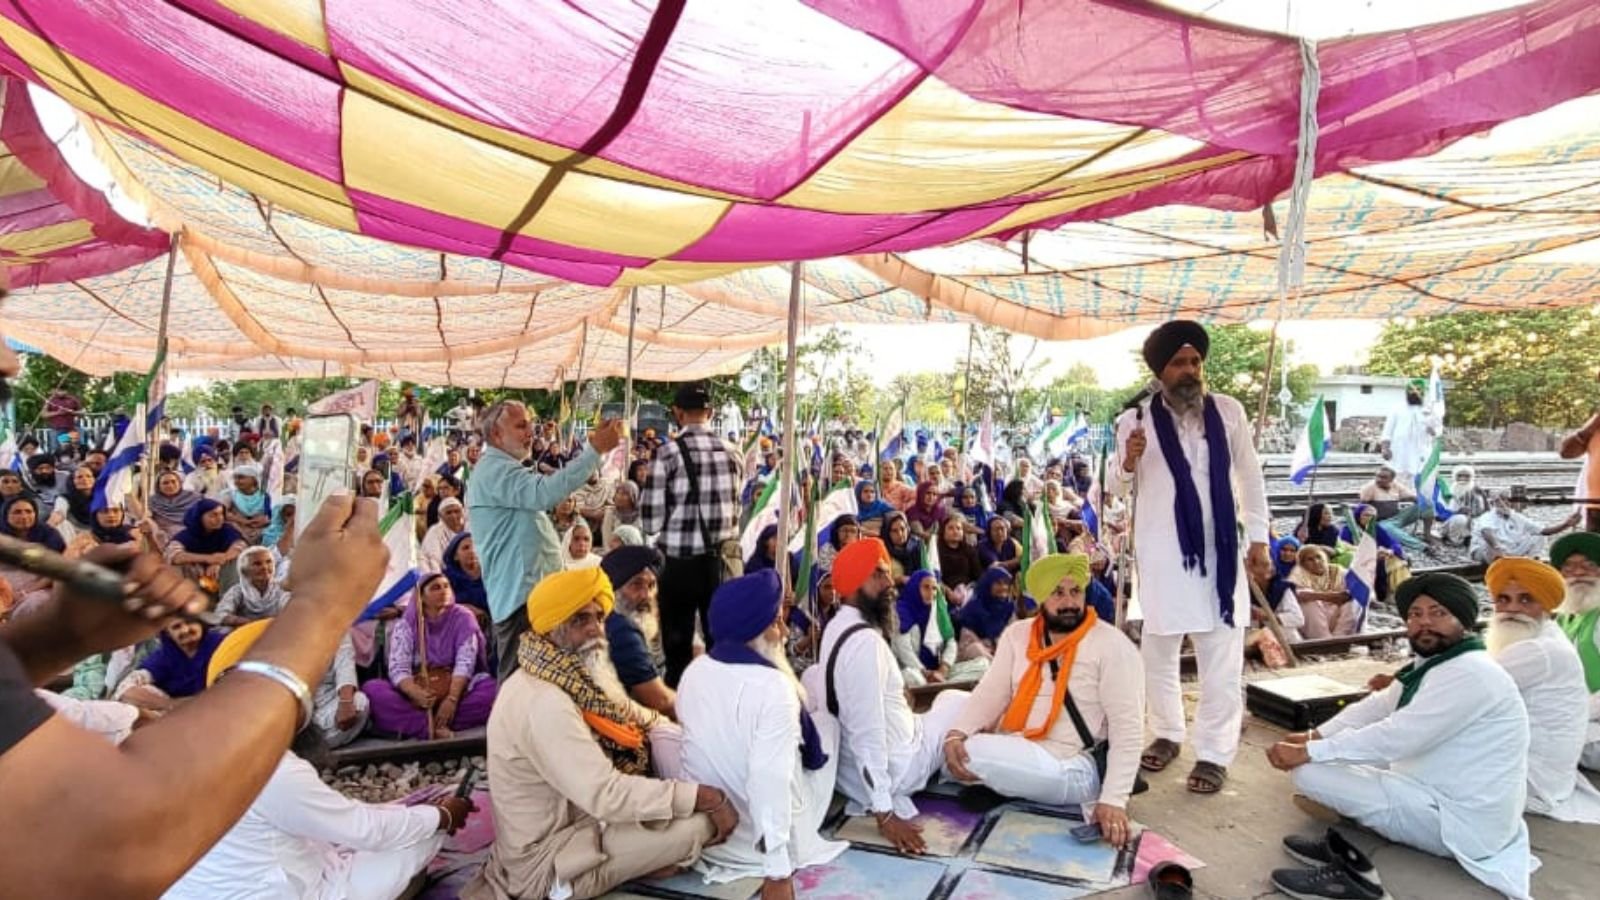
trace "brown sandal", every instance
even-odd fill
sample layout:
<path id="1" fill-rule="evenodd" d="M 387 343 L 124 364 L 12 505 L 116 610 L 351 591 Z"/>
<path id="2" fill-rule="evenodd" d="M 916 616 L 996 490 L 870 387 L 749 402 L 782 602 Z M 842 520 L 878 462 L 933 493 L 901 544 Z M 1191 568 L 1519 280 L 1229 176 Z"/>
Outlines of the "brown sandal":
<path id="1" fill-rule="evenodd" d="M 1177 758 L 1181 751 L 1181 747 L 1178 743 L 1165 739 L 1157 738 L 1148 745 L 1141 756 L 1140 765 L 1143 770 L 1151 772 L 1160 772 L 1169 766 L 1173 760 Z"/>
<path id="2" fill-rule="evenodd" d="M 1188 777 L 1188 790 L 1198 794 L 1215 794 L 1221 790 L 1226 781 L 1227 775 L 1226 768 L 1217 764 L 1205 761 L 1199 761 L 1195 765 Z"/>

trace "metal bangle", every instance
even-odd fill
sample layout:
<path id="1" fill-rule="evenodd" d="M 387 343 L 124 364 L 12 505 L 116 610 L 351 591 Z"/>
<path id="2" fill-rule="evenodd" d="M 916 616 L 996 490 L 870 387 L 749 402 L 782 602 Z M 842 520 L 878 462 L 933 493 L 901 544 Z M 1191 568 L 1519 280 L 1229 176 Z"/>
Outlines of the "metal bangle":
<path id="1" fill-rule="evenodd" d="M 245 660 L 235 665 L 229 672 L 238 671 L 263 676 L 281 685 L 292 694 L 300 706 L 301 716 L 296 728 L 296 732 L 304 728 L 313 718 L 314 704 L 312 695 L 306 684 L 296 675 L 285 668 L 269 663 L 253 660 Z"/>

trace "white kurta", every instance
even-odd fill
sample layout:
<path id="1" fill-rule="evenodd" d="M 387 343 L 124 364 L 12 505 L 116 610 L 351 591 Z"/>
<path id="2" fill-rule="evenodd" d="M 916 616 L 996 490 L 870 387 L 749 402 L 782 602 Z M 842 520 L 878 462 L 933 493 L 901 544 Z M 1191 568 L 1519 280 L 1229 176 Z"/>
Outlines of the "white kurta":
<path id="1" fill-rule="evenodd" d="M 825 713 L 815 719 L 830 761 L 820 769 L 807 771 L 800 762 L 800 698 L 794 684 L 778 670 L 757 665 L 727 664 L 703 655 L 687 666 L 678 689 L 676 708 L 683 731 L 683 763 L 685 779 L 723 789 L 739 816 L 739 824 L 725 843 L 705 849 L 695 867 L 711 882 L 724 882 L 746 877 L 787 878 L 797 869 L 827 863 L 848 848 L 848 842 L 823 841 L 818 831 L 831 801 L 837 764 L 837 723 Z"/>
<path id="2" fill-rule="evenodd" d="M 311 764 L 287 752 L 271 778 L 244 815 L 205 856 L 162 896 L 167 900 L 316 900 L 397 895 L 411 878 L 436 855 L 443 839 L 437 807 L 366 804 L 351 800 L 324 784 Z"/>
<path id="3" fill-rule="evenodd" d="M 921 789 L 942 764 L 941 743 L 967 695 L 949 690 L 938 696 L 932 709 L 920 716 L 913 713 L 907 699 L 901 669 L 884 637 L 874 630 L 853 634 L 840 650 L 835 673 L 840 733 L 838 788 L 849 800 L 847 813 L 894 811 L 900 818 L 910 818 L 918 813 L 910 795 Z M 807 669 L 802 679 L 813 706 L 826 711 L 825 672 L 835 643 L 848 628 L 864 621 L 859 611 L 850 605 L 842 606 L 824 629 L 817 664 Z"/>
<path id="4" fill-rule="evenodd" d="M 1533 737 L 1529 750 L 1527 811 L 1564 821 L 1600 824 L 1600 792 L 1578 771 L 1578 763 L 1586 742 L 1590 700 L 1582 664 L 1572 643 L 1553 621 L 1546 620 L 1537 635 L 1503 648 L 1496 661 L 1512 676 L 1522 694 Z"/>
<path id="5" fill-rule="evenodd" d="M 1146 634 L 1177 635 L 1211 631 L 1223 625 L 1215 582 L 1216 554 L 1209 483 L 1210 462 L 1201 415 L 1174 416 L 1174 424 L 1191 471 L 1205 525 L 1204 570 L 1183 568 L 1174 520 L 1175 485 L 1148 411 L 1151 400 L 1143 403 L 1143 423 L 1129 410 L 1117 420 L 1117 455 L 1106 468 L 1118 493 L 1125 493 L 1137 478 L 1135 533 L 1139 600 Z M 1213 395 L 1226 430 L 1239 520 L 1243 530 L 1233 604 L 1235 625 L 1248 625 L 1250 603 L 1243 559 L 1250 543 L 1267 543 L 1269 522 L 1265 488 L 1247 414 L 1239 401 L 1224 395 Z M 1123 472 L 1120 454 L 1130 433 L 1141 423 L 1148 443 L 1133 475 Z"/>
<path id="6" fill-rule="evenodd" d="M 1406 810 L 1412 823 L 1430 822 L 1428 834 L 1384 833 L 1392 839 L 1425 849 L 1440 843 L 1473 877 L 1511 897 L 1527 898 L 1533 862 L 1523 813 L 1527 788 L 1528 718 L 1515 682 L 1486 652 L 1469 652 L 1429 670 L 1409 705 L 1397 710 L 1403 687 L 1398 682 L 1348 707 L 1318 729 L 1322 737 L 1306 745 L 1313 763 L 1295 770 L 1298 789 L 1319 773 L 1307 770 L 1343 770 L 1369 778 L 1398 779 L 1402 788 L 1421 790 L 1432 808 Z M 1318 796 L 1311 791 L 1313 798 L 1341 810 L 1339 794 Z M 1389 796 L 1400 797 L 1409 792 L 1396 789 Z"/>
<path id="7" fill-rule="evenodd" d="M 1382 439 L 1390 443 L 1390 462 L 1402 482 L 1409 485 L 1416 474 L 1420 473 L 1431 453 L 1434 440 L 1442 432 L 1442 419 L 1432 406 L 1407 406 L 1386 418 Z"/>

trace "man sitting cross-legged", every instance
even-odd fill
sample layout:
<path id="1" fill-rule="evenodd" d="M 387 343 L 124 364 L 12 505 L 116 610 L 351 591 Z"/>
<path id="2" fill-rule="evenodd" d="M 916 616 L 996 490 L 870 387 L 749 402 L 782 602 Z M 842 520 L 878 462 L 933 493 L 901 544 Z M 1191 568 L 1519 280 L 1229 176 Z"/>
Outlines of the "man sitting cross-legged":
<path id="1" fill-rule="evenodd" d="M 1574 532 L 1559 539 L 1551 548 L 1551 563 L 1561 571 L 1566 587 L 1566 598 L 1558 609 L 1557 620 L 1575 647 L 1582 665 L 1589 697 L 1586 736 L 1580 764 L 1587 769 L 1600 771 L 1600 626 L 1600 557 L 1600 534 L 1592 532 Z"/>
<path id="2" fill-rule="evenodd" d="M 944 739 L 944 755 L 948 772 L 962 782 L 981 783 L 1001 794 L 1049 804 L 1093 804 L 1092 818 L 1112 845 L 1122 847 L 1130 835 L 1126 807 L 1138 773 L 1143 724 L 1143 675 L 1140 654 L 1128 638 L 1086 606 L 1085 591 L 1090 579 L 1088 556 L 1055 554 L 1033 562 L 1026 575 L 1028 593 L 1040 601 L 1040 615 L 1011 623 L 999 637 L 994 660 Z M 1103 739 L 1110 741 L 1103 783 L 1093 755 L 1093 743 Z M 1090 740 L 1084 738 L 1068 705 L 1073 703 Z"/>
<path id="3" fill-rule="evenodd" d="M 609 663 L 603 640 L 603 622 L 615 603 L 611 585 L 604 573 L 594 568 L 548 574 L 528 595 L 527 610 L 531 631 L 521 638 L 516 669 L 503 683 L 487 728 L 488 781 L 494 798 L 495 843 L 483 868 L 462 893 L 463 900 L 504 900 L 555 897 L 594 898 L 633 878 L 692 864 L 705 846 L 725 841 L 739 819 L 723 792 L 710 786 L 652 778 L 652 747 L 634 709 L 598 685 L 590 666 Z"/>
<path id="4" fill-rule="evenodd" d="M 1530 723 L 1527 811 L 1564 821 L 1600 824 L 1600 794 L 1578 770 L 1588 727 L 1589 694 L 1577 650 L 1550 616 L 1566 596 L 1566 586 L 1559 571 L 1540 561 L 1522 557 L 1501 557 L 1488 567 L 1484 580 L 1494 601 L 1495 614 L 1485 638 L 1489 653 L 1512 676 L 1522 695 Z"/>
<path id="5" fill-rule="evenodd" d="M 690 663 L 680 682 L 677 702 L 684 733 L 683 760 L 685 777 L 724 789 L 741 820 L 728 842 L 706 850 L 696 866 L 712 882 L 724 882 L 746 877 L 764 877 L 763 900 L 785 900 L 794 896 L 792 877 L 796 869 L 824 864 L 846 850 L 849 843 L 824 841 L 818 832 L 833 797 L 839 729 L 831 716 L 813 717 L 786 655 L 781 582 L 770 568 L 726 582 L 712 595 L 707 626 L 714 642 L 711 650 Z"/>
<path id="6" fill-rule="evenodd" d="M 926 847 L 918 825 L 910 820 L 918 813 L 912 798 L 942 766 L 940 743 L 968 695 L 950 690 L 939 694 L 928 712 L 916 716 L 910 708 L 900 667 L 889 644 L 899 630 L 895 620 L 895 588 L 886 547 L 876 538 L 865 538 L 848 545 L 835 558 L 832 577 L 843 604 L 824 630 L 817 664 L 807 669 L 803 679 L 807 692 L 840 721 L 838 789 L 847 799 L 846 811 L 853 816 L 869 812 L 877 819 L 879 832 L 903 853 L 922 853 Z"/>
<path id="7" fill-rule="evenodd" d="M 1271 764 L 1292 774 L 1298 804 L 1322 818 L 1345 816 L 1389 839 L 1438 856 L 1453 857 L 1474 877 L 1511 898 L 1528 898 L 1531 863 L 1528 831 L 1524 821 L 1529 736 L 1527 716 L 1514 680 L 1485 652 L 1484 642 L 1471 632 L 1479 607 L 1471 584 L 1455 575 L 1434 573 L 1413 577 L 1397 588 L 1396 600 L 1417 660 L 1403 668 L 1390 685 L 1350 706 L 1314 731 L 1289 735 L 1267 751 Z M 1311 840 L 1290 836 L 1284 843 L 1291 856 L 1320 865 L 1312 870 L 1275 870 L 1273 884 L 1294 897 L 1385 897 L 1372 864 L 1342 841 Z"/>

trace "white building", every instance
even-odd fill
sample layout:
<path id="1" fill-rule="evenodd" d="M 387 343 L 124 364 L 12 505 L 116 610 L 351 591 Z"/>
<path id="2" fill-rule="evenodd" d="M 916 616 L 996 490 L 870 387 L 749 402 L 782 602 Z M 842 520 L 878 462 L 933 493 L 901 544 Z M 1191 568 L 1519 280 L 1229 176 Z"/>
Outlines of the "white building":
<path id="1" fill-rule="evenodd" d="M 1406 385 L 1411 381 L 1406 377 L 1357 374 L 1322 375 L 1312 386 L 1312 396 L 1323 395 L 1332 428 L 1337 429 L 1344 420 L 1351 417 L 1386 417 L 1404 405 Z"/>

